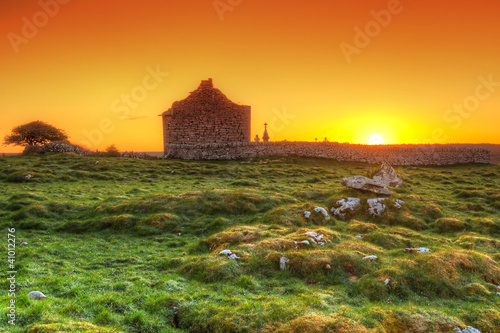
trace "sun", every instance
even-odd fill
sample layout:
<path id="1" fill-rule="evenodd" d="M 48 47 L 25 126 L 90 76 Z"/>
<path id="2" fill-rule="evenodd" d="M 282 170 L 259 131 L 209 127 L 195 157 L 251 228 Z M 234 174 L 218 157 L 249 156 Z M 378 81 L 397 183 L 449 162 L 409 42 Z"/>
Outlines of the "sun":
<path id="1" fill-rule="evenodd" d="M 381 145 L 385 143 L 385 141 L 381 134 L 375 133 L 371 135 L 368 141 L 368 144 L 371 145 Z"/>

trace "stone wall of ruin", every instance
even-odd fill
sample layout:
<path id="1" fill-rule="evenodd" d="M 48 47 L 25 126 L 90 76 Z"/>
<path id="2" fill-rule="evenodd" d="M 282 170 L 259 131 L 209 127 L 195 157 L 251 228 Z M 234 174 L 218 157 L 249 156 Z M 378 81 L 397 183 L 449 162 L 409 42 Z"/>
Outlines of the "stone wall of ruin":
<path id="1" fill-rule="evenodd" d="M 214 88 L 211 78 L 210 80 L 202 81 L 198 89 L 190 93 L 189 97 L 181 101 L 175 102 L 169 110 L 163 114 L 164 140 L 165 154 L 169 154 L 171 145 L 180 144 L 194 145 L 199 144 L 225 144 L 235 142 L 250 142 L 251 106 L 240 105 L 233 103 L 223 94 L 219 90 Z"/>
<path id="2" fill-rule="evenodd" d="M 393 146 L 389 145 L 377 146 L 372 146 L 322 142 L 293 142 L 285 141 L 281 142 L 257 143 L 253 142 L 216 144 L 170 144 L 167 157 L 172 158 L 201 160 L 206 159 L 219 159 L 223 160 L 247 158 L 265 156 L 296 156 L 315 157 L 333 159 L 341 161 L 349 161 L 373 163 L 379 163 L 386 161 L 393 165 L 443 165 L 469 163 L 490 163 L 490 153 L 488 149 L 476 147 L 460 147 L 444 145 L 405 145 Z"/>

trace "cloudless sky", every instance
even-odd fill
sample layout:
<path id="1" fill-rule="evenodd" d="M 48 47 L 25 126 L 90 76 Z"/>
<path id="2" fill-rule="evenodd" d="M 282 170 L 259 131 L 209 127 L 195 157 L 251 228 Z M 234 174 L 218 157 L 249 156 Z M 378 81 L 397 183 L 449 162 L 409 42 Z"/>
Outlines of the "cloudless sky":
<path id="1" fill-rule="evenodd" d="M 455 142 L 460 143 L 500 143 L 500 2 L 496 0 L 459 1 L 403 0 L 317 1 L 271 0 L 154 0 L 132 1 L 63 0 L 55 6 L 55 0 L 17 0 L 0 2 L 0 137 L 5 136 L 17 125 L 35 120 L 42 120 L 66 131 L 73 143 L 81 143 L 92 149 L 104 149 L 113 143 L 122 151 L 162 151 L 162 127 L 160 114 L 197 87 L 202 79 L 213 78 L 214 85 L 235 102 L 252 106 L 252 137 L 263 132 L 265 122 L 269 123 L 270 140 L 328 140 L 341 142 L 366 143 L 371 134 L 380 133 L 387 143 Z M 0 152 L 16 152 L 21 148 L 2 146 Z"/>

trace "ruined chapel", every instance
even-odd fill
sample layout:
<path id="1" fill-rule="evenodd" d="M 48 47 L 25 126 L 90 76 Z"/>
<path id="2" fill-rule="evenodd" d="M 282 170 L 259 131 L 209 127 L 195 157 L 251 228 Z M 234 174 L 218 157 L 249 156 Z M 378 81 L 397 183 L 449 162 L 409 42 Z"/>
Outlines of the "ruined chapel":
<path id="1" fill-rule="evenodd" d="M 200 86 L 185 99 L 180 101 L 174 102 L 170 109 L 162 113 L 163 126 L 164 146 L 165 155 L 168 155 L 172 145 L 178 145 L 191 146 L 203 144 L 211 144 L 246 143 L 250 142 L 250 137 L 251 107 L 234 103 L 227 98 L 219 89 L 214 88 L 212 78 L 201 82 Z"/>

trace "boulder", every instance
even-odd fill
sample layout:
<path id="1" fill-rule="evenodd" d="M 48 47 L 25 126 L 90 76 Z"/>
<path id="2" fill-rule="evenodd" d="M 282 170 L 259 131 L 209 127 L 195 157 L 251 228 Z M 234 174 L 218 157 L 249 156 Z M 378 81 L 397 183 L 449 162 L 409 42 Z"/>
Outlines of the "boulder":
<path id="1" fill-rule="evenodd" d="M 381 167 L 379 171 L 373 176 L 373 180 L 379 184 L 383 186 L 396 187 L 398 187 L 402 185 L 402 181 L 399 177 L 398 175 L 389 163 L 385 162 L 383 162 Z"/>
<path id="2" fill-rule="evenodd" d="M 381 184 L 377 182 L 372 179 L 362 176 L 353 176 L 355 177 L 344 178 L 341 183 L 343 185 L 350 188 L 366 191 L 369 191 L 378 194 L 390 196 L 391 192 Z"/>

